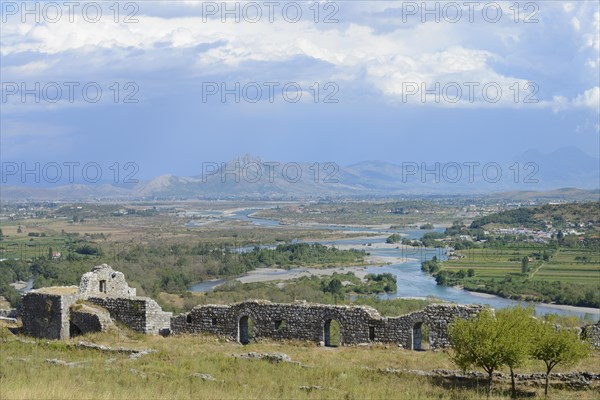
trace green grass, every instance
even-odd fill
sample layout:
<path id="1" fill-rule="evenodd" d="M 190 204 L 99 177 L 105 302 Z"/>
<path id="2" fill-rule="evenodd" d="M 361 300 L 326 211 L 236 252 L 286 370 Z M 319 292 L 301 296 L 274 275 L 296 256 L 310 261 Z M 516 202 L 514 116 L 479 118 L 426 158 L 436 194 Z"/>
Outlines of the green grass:
<path id="1" fill-rule="evenodd" d="M 70 347 L 64 342 L 36 340 L 32 343 L 21 343 L 1 326 L 0 384 L 2 399 L 214 399 L 263 399 L 267 398 L 322 399 L 478 399 L 485 395 L 483 385 L 470 385 L 460 382 L 451 383 L 417 376 L 381 372 L 386 368 L 431 370 L 436 368 L 457 369 L 443 352 L 413 352 L 389 346 L 323 348 L 306 342 L 258 342 L 245 346 L 212 336 L 176 336 L 165 338 L 140 335 L 126 335 L 96 334 L 83 337 L 83 339 L 116 347 L 152 348 L 158 351 L 131 361 L 126 354 L 109 353 Z M 235 358 L 233 355 L 251 352 L 283 352 L 303 366 L 287 363 L 273 364 L 266 361 Z M 552 388 L 549 399 L 568 399 L 589 400 L 597 398 L 597 392 L 561 390 Z M 596 355 L 568 369 L 600 372 L 600 356 Z M 508 384 L 497 384 L 493 399 L 508 399 Z M 48 364 L 45 360 L 53 358 L 82 364 L 72 367 Z M 205 381 L 189 376 L 194 373 L 211 374 L 217 381 Z M 519 372 L 541 371 L 541 364 L 531 362 Z M 299 386 L 321 386 L 323 390 L 305 391 Z M 542 395 L 541 389 L 523 388 L 529 391 L 536 391 L 538 397 Z"/>
<path id="2" fill-rule="evenodd" d="M 578 249 L 569 249 L 561 248 L 547 263 L 540 260 L 534 260 L 529 263 L 529 271 L 530 279 L 576 283 L 587 285 L 600 285 L 600 260 L 598 254 L 592 250 Z M 480 279 L 502 279 L 509 275 L 521 276 L 521 258 L 539 249 L 520 248 L 495 250 L 483 248 L 470 249 L 463 252 L 465 259 L 445 261 L 442 268 L 455 271 L 471 268 L 475 270 L 475 278 Z M 576 261 L 576 257 L 588 257 L 592 262 L 584 263 Z M 518 260 L 511 261 L 511 257 Z"/>
<path id="3" fill-rule="evenodd" d="M 15 259 L 25 259 L 37 257 L 44 257 L 48 256 L 48 251 L 49 247 L 52 247 L 54 251 L 64 251 L 66 248 L 66 237 L 54 235 L 43 237 L 30 237 L 25 233 L 24 233 L 4 238 L 0 243 L 0 258 Z"/>

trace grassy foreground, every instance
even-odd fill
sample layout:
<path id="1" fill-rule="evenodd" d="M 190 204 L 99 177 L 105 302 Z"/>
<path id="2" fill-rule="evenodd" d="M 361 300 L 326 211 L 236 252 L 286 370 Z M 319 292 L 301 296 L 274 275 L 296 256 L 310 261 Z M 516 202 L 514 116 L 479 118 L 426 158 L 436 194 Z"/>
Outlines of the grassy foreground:
<path id="1" fill-rule="evenodd" d="M 135 360 L 127 354 L 70 347 L 73 342 L 34 340 L 28 337 L 25 342 L 8 333 L 5 326 L 1 326 L 0 399 L 185 399 L 264 398 L 393 399 L 477 399 L 484 397 L 484 383 L 453 383 L 404 374 L 393 374 L 382 372 L 385 368 L 430 370 L 438 368 L 455 369 L 444 352 L 417 352 L 402 350 L 394 346 L 324 348 L 305 342 L 259 342 L 245 346 L 212 336 L 192 336 L 152 337 L 136 334 L 95 334 L 77 338 L 114 347 L 151 348 L 158 351 Z M 302 364 L 284 363 L 274 364 L 267 361 L 235 358 L 232 354 L 243 354 L 250 352 L 282 352 Z M 597 390 L 574 391 L 552 388 L 550 399 L 568 399 L 589 400 L 598 398 Z M 596 354 L 569 369 L 600 372 L 600 356 Z M 493 398 L 508 398 L 508 385 L 496 384 Z M 49 364 L 47 358 L 80 363 L 74 366 Z M 540 371 L 542 366 L 532 363 L 518 372 Z M 216 381 L 208 381 L 190 375 L 195 373 L 210 374 Z M 521 387 L 542 397 L 542 389 Z M 321 386 L 311 390 L 300 386 Z"/>

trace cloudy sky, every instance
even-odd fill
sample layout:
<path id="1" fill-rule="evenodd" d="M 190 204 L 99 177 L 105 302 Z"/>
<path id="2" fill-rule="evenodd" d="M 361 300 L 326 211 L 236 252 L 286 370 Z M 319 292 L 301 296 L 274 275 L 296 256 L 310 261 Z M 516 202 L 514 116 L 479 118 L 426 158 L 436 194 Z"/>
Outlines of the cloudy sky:
<path id="1" fill-rule="evenodd" d="M 363 160 L 402 161 L 504 160 L 533 148 L 546 154 L 571 145 L 596 158 L 600 151 L 599 14 L 598 1 L 554 1 L 516 2 L 427 2 L 427 11 L 421 8 L 422 2 L 383 1 L 291 2 L 229 2 L 226 10 L 220 2 L 172 1 L 82 3 L 73 8 L 28 2 L 29 12 L 18 2 L 1 2 L 1 67 L 2 81 L 1 156 L 3 162 L 97 162 L 104 166 L 131 161 L 139 165 L 139 177 L 148 178 L 161 174 L 196 175 L 202 162 L 227 160 L 246 153 L 281 161 L 334 161 L 345 165 Z"/>

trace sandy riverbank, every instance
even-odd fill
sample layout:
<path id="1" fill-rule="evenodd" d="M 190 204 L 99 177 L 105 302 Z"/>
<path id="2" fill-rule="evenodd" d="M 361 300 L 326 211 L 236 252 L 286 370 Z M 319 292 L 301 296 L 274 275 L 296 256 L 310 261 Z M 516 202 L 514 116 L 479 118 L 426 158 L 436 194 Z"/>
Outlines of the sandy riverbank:
<path id="1" fill-rule="evenodd" d="M 294 225 L 302 227 L 306 227 L 325 228 L 329 227 L 347 229 L 367 229 L 375 231 L 387 231 L 391 230 L 390 225 L 388 224 L 378 224 L 374 225 L 362 224 L 345 224 L 325 223 L 321 223 L 313 221 L 308 221 L 306 222 L 296 222 L 298 223 L 290 222 L 291 223 L 282 222 L 283 224 L 288 225 Z M 408 227 L 401 229 L 417 229 L 419 228 L 413 227 L 414 228 Z M 397 233 L 398 235 L 403 236 L 408 236 L 404 233 Z"/>
<path id="2" fill-rule="evenodd" d="M 393 264 L 405 263 L 411 261 L 411 259 L 395 257 L 375 256 L 367 256 L 366 261 L 369 265 L 359 266 L 325 268 L 312 268 L 304 267 L 294 268 L 289 270 L 276 268 L 261 268 L 249 272 L 244 276 L 235 279 L 241 283 L 264 282 L 279 280 L 284 280 L 297 279 L 302 277 L 317 276 L 329 276 L 335 273 L 342 274 L 352 272 L 362 280 L 368 274 L 367 269 L 369 268 Z"/>
<path id="3" fill-rule="evenodd" d="M 24 281 L 17 281 L 15 282 L 10 284 L 10 286 L 11 286 L 18 291 L 20 291 L 24 289 L 28 286 L 28 282 Z"/>
<path id="4" fill-rule="evenodd" d="M 302 277 L 319 276 L 327 276 L 335 274 L 333 273 L 343 274 L 348 272 L 352 272 L 358 277 L 362 279 L 367 275 L 367 267 L 338 267 L 336 268 L 296 268 L 288 270 L 273 268 L 263 268 L 253 271 L 248 272 L 245 276 L 236 278 L 236 280 L 243 283 L 264 282 L 280 280 L 286 280 L 297 279 Z"/>

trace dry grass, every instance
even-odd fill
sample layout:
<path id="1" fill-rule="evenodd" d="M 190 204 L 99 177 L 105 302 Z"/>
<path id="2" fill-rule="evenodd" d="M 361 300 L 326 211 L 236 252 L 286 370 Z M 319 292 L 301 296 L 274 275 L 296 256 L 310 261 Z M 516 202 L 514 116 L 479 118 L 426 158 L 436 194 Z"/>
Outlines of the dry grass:
<path id="1" fill-rule="evenodd" d="M 76 294 L 78 290 L 78 286 L 55 286 L 51 287 L 46 287 L 34 290 L 36 291 L 34 292 L 54 295 L 65 295 Z"/>
<path id="2" fill-rule="evenodd" d="M 483 395 L 483 384 L 468 387 L 463 383 L 450 384 L 421 377 L 380 372 L 385 368 L 429 370 L 439 368 L 456 369 L 443 352 L 411 352 L 388 346 L 325 348 L 302 342 L 261 342 L 244 346 L 211 336 L 176 336 L 167 338 L 117 333 L 88 335 L 82 339 L 115 347 L 152 348 L 158 351 L 135 360 L 130 360 L 127 354 L 101 352 L 94 350 L 73 348 L 66 342 L 36 340 L 32 343 L 23 343 L 10 334 L 2 327 L 0 386 L 2 399 L 108 399 L 225 398 L 262 399 L 266 398 L 387 399 L 480 399 Z M 287 363 L 273 364 L 267 361 L 240 359 L 231 355 L 251 352 L 284 352 L 303 365 Z M 551 389 L 550 399 L 597 399 L 598 392 Z M 600 357 L 597 353 L 593 358 L 583 361 L 570 369 L 600 372 Z M 45 359 L 54 359 L 82 363 L 72 367 L 48 364 Z M 494 398 L 507 398 L 508 386 L 498 385 Z M 190 377 L 194 373 L 211 374 L 217 381 L 205 381 L 196 377 Z M 523 371 L 540 371 L 541 365 L 529 364 Z M 321 386 L 320 390 L 305 391 L 301 386 Z M 540 398 L 543 392 L 537 388 L 536 393 Z"/>

